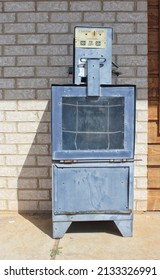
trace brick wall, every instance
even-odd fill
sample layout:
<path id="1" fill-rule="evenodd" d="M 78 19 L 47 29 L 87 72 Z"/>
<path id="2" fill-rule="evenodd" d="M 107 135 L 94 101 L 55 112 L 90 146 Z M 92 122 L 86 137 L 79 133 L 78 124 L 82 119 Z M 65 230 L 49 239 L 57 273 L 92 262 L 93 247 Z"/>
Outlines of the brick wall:
<path id="1" fill-rule="evenodd" d="M 44 211 L 51 210 L 51 158 L 50 115 L 50 89 L 52 83 L 68 83 L 72 81 L 72 77 L 68 75 L 68 66 L 72 66 L 72 45 L 74 25 L 112 26 L 114 30 L 113 51 L 113 61 L 118 63 L 123 74 L 118 80 L 114 79 L 114 83 L 132 83 L 137 85 L 138 91 L 137 96 L 136 159 L 143 159 L 135 163 L 135 209 L 146 210 L 147 166 L 147 69 L 147 1 L 130 0 L 126 1 L 66 1 L 40 1 L 36 0 L 24 1 L 5 1 L 0 1 L 0 123 L 0 210 L 33 211 Z"/>

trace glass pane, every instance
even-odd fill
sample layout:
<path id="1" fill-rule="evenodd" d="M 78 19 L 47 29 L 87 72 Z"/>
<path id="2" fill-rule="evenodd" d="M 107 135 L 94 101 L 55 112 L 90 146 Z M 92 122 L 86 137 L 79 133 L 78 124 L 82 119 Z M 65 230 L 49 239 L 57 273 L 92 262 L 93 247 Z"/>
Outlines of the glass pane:
<path id="1" fill-rule="evenodd" d="M 101 149 L 105 150 L 116 149 L 124 149 L 124 97 L 101 97 L 97 98 L 77 97 L 62 97 L 62 136 L 63 150 L 94 150 Z"/>

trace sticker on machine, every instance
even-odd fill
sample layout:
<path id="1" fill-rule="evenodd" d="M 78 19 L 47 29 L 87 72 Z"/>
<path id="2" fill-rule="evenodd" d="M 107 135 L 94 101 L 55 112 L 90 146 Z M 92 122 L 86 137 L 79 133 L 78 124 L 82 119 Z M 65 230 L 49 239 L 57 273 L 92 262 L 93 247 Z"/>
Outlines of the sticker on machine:
<path id="1" fill-rule="evenodd" d="M 102 29 L 90 29 L 92 30 L 86 29 L 88 30 L 77 28 L 75 34 L 75 47 L 80 48 L 106 48 L 106 31 Z"/>

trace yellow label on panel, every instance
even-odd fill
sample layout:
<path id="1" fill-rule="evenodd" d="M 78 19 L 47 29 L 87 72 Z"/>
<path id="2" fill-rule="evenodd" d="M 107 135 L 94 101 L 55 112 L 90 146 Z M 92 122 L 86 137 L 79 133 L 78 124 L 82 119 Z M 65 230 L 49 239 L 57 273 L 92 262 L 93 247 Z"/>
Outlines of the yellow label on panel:
<path id="1" fill-rule="evenodd" d="M 84 29 L 76 28 L 75 37 L 75 47 L 80 48 L 106 48 L 106 31 L 102 29 Z"/>

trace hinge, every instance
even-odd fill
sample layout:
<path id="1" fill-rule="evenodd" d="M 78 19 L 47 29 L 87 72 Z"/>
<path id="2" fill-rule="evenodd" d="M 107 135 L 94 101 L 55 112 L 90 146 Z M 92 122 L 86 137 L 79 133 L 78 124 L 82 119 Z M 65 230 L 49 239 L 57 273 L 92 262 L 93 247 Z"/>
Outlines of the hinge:
<path id="1" fill-rule="evenodd" d="M 76 160 L 63 160 L 61 161 L 60 162 L 60 163 L 69 164 L 76 163 L 78 161 Z"/>
<path id="2" fill-rule="evenodd" d="M 112 159 L 108 161 L 110 162 L 121 163 L 122 162 L 123 163 L 128 162 L 132 162 L 135 160 L 133 159 Z"/>
<path id="3" fill-rule="evenodd" d="M 111 163 L 116 163 L 127 162 L 129 160 L 123 159 L 111 159 L 107 161 Z"/>

